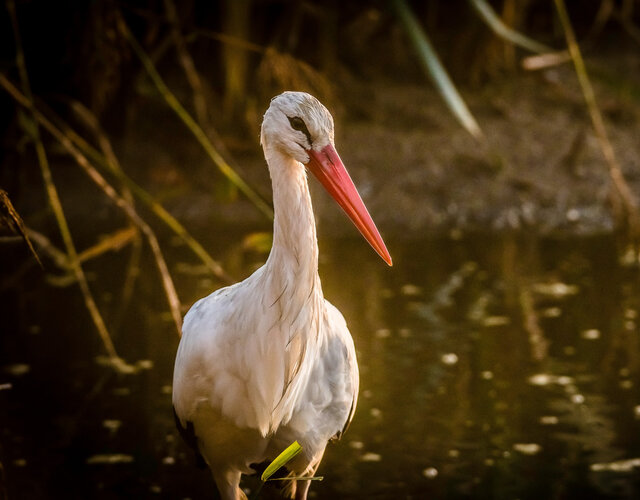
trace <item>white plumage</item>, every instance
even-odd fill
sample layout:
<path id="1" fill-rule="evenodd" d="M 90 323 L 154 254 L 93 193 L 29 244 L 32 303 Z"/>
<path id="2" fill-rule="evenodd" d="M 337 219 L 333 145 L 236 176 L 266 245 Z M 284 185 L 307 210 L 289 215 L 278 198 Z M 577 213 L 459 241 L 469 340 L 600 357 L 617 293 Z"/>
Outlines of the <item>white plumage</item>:
<path id="1" fill-rule="evenodd" d="M 310 95 L 297 92 L 286 92 L 273 99 L 263 119 L 261 140 L 273 185 L 274 221 L 273 246 L 266 264 L 242 282 L 219 290 L 195 303 L 186 315 L 174 370 L 173 403 L 179 428 L 209 465 L 223 500 L 245 498 L 239 486 L 241 474 L 254 472 L 249 465 L 273 459 L 296 439 L 304 450 L 287 466 L 295 476 L 312 475 L 320 462 L 328 440 L 341 435 L 353 416 L 358 396 L 358 370 L 353 341 L 341 313 L 324 298 L 318 274 L 318 246 L 305 166 L 311 170 L 340 204 L 376 250 L 391 265 L 391 259 L 333 146 L 333 120 L 326 108 Z M 310 481 L 293 486 L 296 498 L 305 499 Z"/>

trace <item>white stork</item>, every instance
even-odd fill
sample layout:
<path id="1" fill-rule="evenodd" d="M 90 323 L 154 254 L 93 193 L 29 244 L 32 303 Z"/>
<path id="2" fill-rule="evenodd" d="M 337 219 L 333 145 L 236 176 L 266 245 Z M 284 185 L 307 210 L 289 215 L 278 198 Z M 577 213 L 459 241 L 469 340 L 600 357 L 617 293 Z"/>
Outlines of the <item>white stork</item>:
<path id="1" fill-rule="evenodd" d="M 314 475 L 328 441 L 340 437 L 352 419 L 356 406 L 359 383 L 354 344 L 342 314 L 324 298 L 318 273 L 318 250 L 314 218 L 305 169 L 311 171 L 340 205 L 379 255 L 391 266 L 392 261 L 383 241 L 334 147 L 334 128 L 332 116 L 315 97 L 302 92 L 286 92 L 272 99 L 262 123 L 261 141 L 273 186 L 274 222 L 273 245 L 266 263 L 244 281 L 218 290 L 194 304 L 184 318 L 183 333 L 176 357 L 173 384 L 173 404 L 177 423 L 182 436 L 208 464 L 223 500 L 234 500 L 247 498 L 239 486 L 241 474 L 255 473 L 251 466 L 274 458 L 296 439 L 303 451 L 287 465 L 293 477 Z M 306 499 L 310 481 L 291 481 L 292 497 Z"/>

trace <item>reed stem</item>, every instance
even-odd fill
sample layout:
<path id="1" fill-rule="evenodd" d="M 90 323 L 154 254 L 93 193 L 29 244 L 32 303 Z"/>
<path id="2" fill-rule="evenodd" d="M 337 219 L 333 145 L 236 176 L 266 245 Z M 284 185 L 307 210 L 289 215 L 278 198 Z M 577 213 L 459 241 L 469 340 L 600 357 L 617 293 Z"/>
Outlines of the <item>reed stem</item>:
<path id="1" fill-rule="evenodd" d="M 5 0 L 12 24 L 16 46 L 16 60 L 24 94 L 28 102 L 27 108 L 34 120 L 32 131 L 35 148 L 48 198 L 61 234 L 67 254 L 87 308 L 107 353 L 112 360 L 119 359 L 117 352 L 105 323 L 94 299 L 78 257 L 73 240 L 53 178 L 44 146 L 40 134 L 35 114 L 35 110 L 20 35 L 14 0 Z"/>
<path id="2" fill-rule="evenodd" d="M 609 175 L 622 203 L 630 236 L 636 243 L 640 238 L 640 221 L 635 198 L 625 179 L 608 136 L 602 115 L 596 101 L 595 93 L 590 81 L 582 55 L 565 5 L 564 0 L 554 0 L 556 8 L 565 36 L 568 47 L 576 72 L 598 142 L 608 167 Z"/>

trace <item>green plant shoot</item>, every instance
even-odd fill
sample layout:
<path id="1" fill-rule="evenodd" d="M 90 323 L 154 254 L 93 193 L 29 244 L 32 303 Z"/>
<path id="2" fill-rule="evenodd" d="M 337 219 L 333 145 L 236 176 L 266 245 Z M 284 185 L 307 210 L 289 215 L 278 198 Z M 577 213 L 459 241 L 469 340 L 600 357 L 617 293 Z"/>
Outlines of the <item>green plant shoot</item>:
<path id="1" fill-rule="evenodd" d="M 296 441 L 295 441 L 290 445 L 272 461 L 269 465 L 264 471 L 261 477 L 261 481 L 265 482 L 279 469 L 286 464 L 302 451 L 301 445 Z"/>

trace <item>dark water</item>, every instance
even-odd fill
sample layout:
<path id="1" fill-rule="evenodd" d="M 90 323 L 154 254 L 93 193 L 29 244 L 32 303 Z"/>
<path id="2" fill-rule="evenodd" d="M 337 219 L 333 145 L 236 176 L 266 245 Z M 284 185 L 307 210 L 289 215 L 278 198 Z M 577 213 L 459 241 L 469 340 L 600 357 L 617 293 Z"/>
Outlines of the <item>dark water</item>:
<path id="1" fill-rule="evenodd" d="M 329 447 L 319 473 L 325 479 L 312 485 L 312 498 L 640 499 L 640 285 L 637 267 L 621 265 L 614 243 L 608 237 L 576 240 L 470 237 L 457 240 L 443 239 L 390 244 L 395 266 L 389 270 L 362 241 L 322 241 L 321 275 L 326 296 L 343 311 L 354 336 L 361 369 L 361 395 L 354 422 L 342 441 Z M 101 349 L 75 287 L 55 288 L 37 282 L 43 278 L 23 280 L 1 293 L 3 325 L 0 341 L 0 455 L 6 495 L 11 499 L 214 498 L 214 486 L 207 472 L 199 471 L 174 430 L 170 406 L 170 383 L 177 338 L 166 316 L 160 284 L 150 264 L 144 265 L 133 302 L 124 316 L 118 312 L 123 256 L 112 255 L 88 267 L 100 303 L 114 329 L 119 354 L 139 367 L 137 374 L 121 375 L 95 360 Z M 216 285 L 194 266 L 172 265 L 182 301 L 190 303 Z M 258 256 L 242 263 L 245 275 Z M 178 247 L 175 261 L 189 255 Z M 256 487 L 250 478 L 242 484 Z"/>

